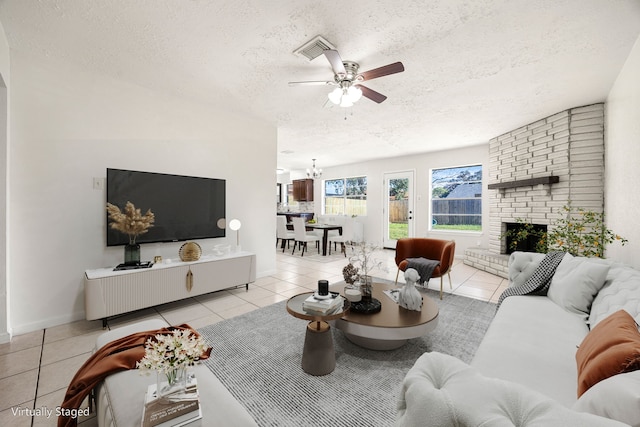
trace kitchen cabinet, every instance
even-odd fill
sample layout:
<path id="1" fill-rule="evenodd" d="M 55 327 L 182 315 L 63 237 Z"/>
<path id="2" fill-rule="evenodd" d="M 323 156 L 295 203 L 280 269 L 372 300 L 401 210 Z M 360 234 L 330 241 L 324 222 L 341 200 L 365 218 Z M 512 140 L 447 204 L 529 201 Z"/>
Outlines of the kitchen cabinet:
<path id="1" fill-rule="evenodd" d="M 313 193 L 314 185 L 314 179 L 302 179 L 300 180 L 293 180 L 293 197 L 295 201 L 313 201 L 314 199 Z"/>

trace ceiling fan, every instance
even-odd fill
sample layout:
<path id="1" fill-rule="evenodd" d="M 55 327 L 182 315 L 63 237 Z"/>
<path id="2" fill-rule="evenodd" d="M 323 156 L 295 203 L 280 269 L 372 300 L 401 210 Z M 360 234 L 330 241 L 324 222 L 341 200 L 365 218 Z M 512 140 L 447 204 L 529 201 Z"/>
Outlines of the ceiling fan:
<path id="1" fill-rule="evenodd" d="M 351 107 L 362 95 L 377 103 L 381 103 L 388 98 L 386 96 L 361 84 L 362 82 L 405 71 L 402 62 L 397 62 L 367 71 L 359 73 L 359 64 L 352 61 L 343 61 L 340 56 L 337 50 L 328 49 L 323 51 L 324 55 L 330 63 L 334 73 L 334 81 L 309 81 L 289 82 L 289 86 L 308 85 L 326 85 L 337 86 L 333 91 L 329 93 L 328 97 L 333 103 L 342 107 Z"/>

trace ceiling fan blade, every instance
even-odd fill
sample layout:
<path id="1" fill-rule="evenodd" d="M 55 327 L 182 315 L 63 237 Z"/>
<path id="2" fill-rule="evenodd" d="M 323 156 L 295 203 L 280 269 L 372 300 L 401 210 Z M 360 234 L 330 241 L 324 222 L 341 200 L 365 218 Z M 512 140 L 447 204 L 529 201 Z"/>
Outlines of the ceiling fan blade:
<path id="1" fill-rule="evenodd" d="M 340 74 L 345 75 L 346 71 L 342 60 L 337 50 L 328 49 L 323 51 L 323 53 L 330 63 L 332 67 L 334 74 Z"/>
<path id="2" fill-rule="evenodd" d="M 333 85 L 337 84 L 333 81 L 298 81 L 294 82 L 289 82 L 288 85 L 291 86 L 301 86 L 308 85 L 306 86 L 313 85 L 322 85 L 324 86 L 329 85 Z"/>
<path id="3" fill-rule="evenodd" d="M 361 85 L 354 85 L 356 86 L 362 90 L 362 95 L 368 98 L 377 103 L 380 103 L 386 100 L 387 98 L 386 96 L 365 86 Z"/>
<path id="4" fill-rule="evenodd" d="M 392 74 L 398 73 L 404 71 L 404 67 L 401 62 L 397 62 L 391 64 L 360 73 L 359 76 L 363 77 L 363 81 L 371 80 L 377 78 Z"/>

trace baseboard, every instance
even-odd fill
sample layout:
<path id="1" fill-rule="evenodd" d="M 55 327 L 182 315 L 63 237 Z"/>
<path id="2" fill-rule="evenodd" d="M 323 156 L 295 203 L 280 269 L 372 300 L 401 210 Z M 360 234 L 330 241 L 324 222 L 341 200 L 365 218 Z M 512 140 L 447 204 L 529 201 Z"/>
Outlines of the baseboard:
<path id="1" fill-rule="evenodd" d="M 11 336 L 12 335 L 7 332 L 3 332 L 5 333 L 0 333 L 0 344 L 6 343 L 10 342 Z"/>
<path id="2" fill-rule="evenodd" d="M 52 317 L 38 320 L 33 322 L 20 325 L 12 325 L 11 332 L 12 330 L 12 336 L 20 335 L 65 324 L 85 319 L 85 313 L 83 311 L 68 315 Z M 99 323 L 99 320 L 94 321 Z"/>
<path id="3" fill-rule="evenodd" d="M 273 269 L 274 270 L 269 270 L 258 272 L 256 274 L 256 278 L 260 278 L 269 276 L 273 275 L 277 273 L 277 270 Z"/>

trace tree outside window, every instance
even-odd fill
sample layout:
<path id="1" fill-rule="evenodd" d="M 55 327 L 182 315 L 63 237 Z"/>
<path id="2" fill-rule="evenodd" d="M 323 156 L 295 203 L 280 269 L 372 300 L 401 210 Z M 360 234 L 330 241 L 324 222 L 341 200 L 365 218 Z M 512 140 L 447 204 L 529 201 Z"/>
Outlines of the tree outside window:
<path id="1" fill-rule="evenodd" d="M 468 166 L 437 169 L 433 169 L 431 175 L 431 198 L 432 208 L 431 213 L 431 230 L 449 230 L 482 231 L 482 165 Z"/>

